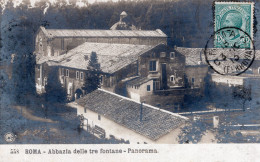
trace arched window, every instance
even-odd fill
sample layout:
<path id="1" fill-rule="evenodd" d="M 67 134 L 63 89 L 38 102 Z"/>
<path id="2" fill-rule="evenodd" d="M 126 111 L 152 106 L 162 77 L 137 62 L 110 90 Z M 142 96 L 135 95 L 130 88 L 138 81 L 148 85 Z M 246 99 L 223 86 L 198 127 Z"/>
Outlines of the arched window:
<path id="1" fill-rule="evenodd" d="M 176 79 L 175 75 L 171 75 L 170 78 L 170 82 L 174 83 L 172 84 L 175 85 L 176 83 Z"/>
<path id="2" fill-rule="evenodd" d="M 176 55 L 175 52 L 170 52 L 170 58 L 173 59 L 177 56 Z"/>
<path id="3" fill-rule="evenodd" d="M 175 81 L 175 76 L 173 75 L 170 76 L 170 81 L 173 82 Z"/>

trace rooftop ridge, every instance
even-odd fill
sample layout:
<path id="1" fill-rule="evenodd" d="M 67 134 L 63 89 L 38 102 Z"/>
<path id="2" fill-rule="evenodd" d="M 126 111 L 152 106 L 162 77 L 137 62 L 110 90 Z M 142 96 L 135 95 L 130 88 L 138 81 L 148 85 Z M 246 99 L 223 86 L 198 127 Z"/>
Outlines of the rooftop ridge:
<path id="1" fill-rule="evenodd" d="M 97 31 L 109 31 L 116 32 L 114 31 L 123 32 L 128 31 L 135 32 L 150 31 L 154 31 L 162 34 L 166 34 L 160 30 L 162 29 L 148 30 L 117 30 L 103 29 L 48 29 L 44 28 L 46 31 L 51 30 L 82 30 Z"/>
<path id="2" fill-rule="evenodd" d="M 190 49 L 205 49 L 203 48 L 199 48 L 187 47 L 180 47 L 176 46 L 175 48 Z"/>
<path id="3" fill-rule="evenodd" d="M 167 38 L 167 36 L 164 32 L 159 29 L 153 30 L 119 30 L 99 29 L 46 29 L 46 28 L 41 26 L 40 28 L 43 32 L 48 38 L 52 38 L 65 37 L 63 38 L 70 37 L 90 37 L 88 38 L 95 37 L 130 37 L 128 38 L 137 37 L 147 37 L 151 38 L 152 37 Z"/>
<path id="4" fill-rule="evenodd" d="M 59 59 L 59 55 L 57 60 L 60 64 L 61 63 L 65 60 L 69 58 L 71 58 L 75 56 L 81 54 L 82 56 L 82 53 L 79 53 L 75 54 L 75 50 L 76 52 L 78 48 L 79 49 L 84 48 L 84 46 L 92 45 L 96 45 L 98 44 L 102 46 L 116 46 L 114 47 L 121 46 L 130 46 L 130 48 L 140 48 L 138 52 L 136 52 L 136 55 L 130 57 L 133 57 L 125 64 L 117 68 L 117 70 L 111 69 L 110 70 L 108 69 L 104 71 L 103 72 L 112 74 L 121 69 L 133 63 L 138 60 L 138 56 L 139 57 L 143 54 L 152 49 L 157 47 L 158 46 L 163 44 L 151 45 L 143 45 L 125 44 L 118 44 L 104 43 L 100 43 L 86 42 L 74 48 L 67 52 L 64 56 L 60 56 L 61 58 L 60 57 Z M 108 56 L 110 55 L 105 55 L 101 54 L 97 51 L 94 49 L 91 51 L 97 52 L 97 56 Z M 121 55 L 120 53 L 118 57 L 122 56 Z M 110 56 L 113 57 L 113 58 L 118 56 Z M 123 53 L 125 53 L 124 51 Z M 84 54 L 86 54 L 85 52 Z"/>

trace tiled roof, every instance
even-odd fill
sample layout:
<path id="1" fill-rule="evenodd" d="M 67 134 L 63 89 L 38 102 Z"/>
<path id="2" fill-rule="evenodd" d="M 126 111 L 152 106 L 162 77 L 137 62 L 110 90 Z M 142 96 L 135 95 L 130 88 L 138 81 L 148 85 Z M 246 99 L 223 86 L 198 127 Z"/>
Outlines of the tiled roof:
<path id="1" fill-rule="evenodd" d="M 146 104 L 143 104 L 143 111 L 142 121 L 140 121 L 140 108 L 141 104 L 135 101 L 125 97 L 100 89 L 98 89 L 80 99 L 76 100 L 78 104 L 106 117 L 107 118 L 127 128 L 136 132 L 153 140 L 157 140 L 162 136 L 184 124 L 188 118 L 184 117 L 180 115 L 156 108 Z"/>
<path id="2" fill-rule="evenodd" d="M 180 53 L 184 55 L 186 58 L 186 65 L 191 66 L 201 65 L 205 65 L 207 64 L 205 58 L 204 52 L 204 48 L 190 48 L 180 47 L 176 47 L 175 50 Z M 244 56 L 244 50 L 242 49 L 236 49 L 235 53 L 239 55 L 239 58 L 243 58 Z M 255 60 L 260 60 L 260 50 L 255 50 Z M 232 50 L 231 52 L 233 52 Z M 221 50 L 220 51 L 221 53 Z"/>
<path id="3" fill-rule="evenodd" d="M 161 29 L 153 30 L 98 30 L 92 29 L 94 30 L 88 29 L 46 29 L 42 27 L 41 28 L 47 37 L 51 38 L 60 37 L 90 37 L 88 38 L 95 37 L 162 37 L 166 38 L 168 36 L 160 30 Z"/>
<path id="4" fill-rule="evenodd" d="M 137 60 L 140 55 L 150 50 L 156 46 L 148 45 L 144 45 L 122 44 L 99 43 L 94 43 L 86 42 L 71 50 L 66 54 L 54 57 L 54 56 L 48 59 L 45 58 L 44 60 L 51 60 L 57 62 L 61 66 L 79 69 L 86 70 L 88 65 L 91 52 L 96 52 L 98 58 L 98 62 L 100 65 L 101 70 L 106 73 L 113 73 L 130 64 Z M 42 62 L 40 59 L 37 63 Z"/>
<path id="5" fill-rule="evenodd" d="M 255 50 L 255 60 L 260 60 L 260 50 Z"/>
<path id="6" fill-rule="evenodd" d="M 201 48 L 190 48 L 180 47 L 176 47 L 175 50 L 185 56 L 185 64 L 189 66 L 206 65 L 206 62 L 205 57 L 203 51 L 205 49 Z"/>
<path id="7" fill-rule="evenodd" d="M 139 78 L 135 78 L 127 82 L 127 84 L 131 85 L 135 85 L 138 86 L 143 84 L 153 79 L 149 78 L 143 77 L 137 77 Z"/>

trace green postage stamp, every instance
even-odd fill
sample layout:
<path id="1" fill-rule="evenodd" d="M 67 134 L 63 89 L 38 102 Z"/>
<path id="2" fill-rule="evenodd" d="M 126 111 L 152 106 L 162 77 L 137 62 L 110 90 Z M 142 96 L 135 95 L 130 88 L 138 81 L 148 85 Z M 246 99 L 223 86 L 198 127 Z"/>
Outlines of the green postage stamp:
<path id="1" fill-rule="evenodd" d="M 242 48 L 251 49 L 252 47 L 253 33 L 254 3 L 252 2 L 215 2 L 215 31 L 215 40 L 214 44 L 215 48 Z"/>

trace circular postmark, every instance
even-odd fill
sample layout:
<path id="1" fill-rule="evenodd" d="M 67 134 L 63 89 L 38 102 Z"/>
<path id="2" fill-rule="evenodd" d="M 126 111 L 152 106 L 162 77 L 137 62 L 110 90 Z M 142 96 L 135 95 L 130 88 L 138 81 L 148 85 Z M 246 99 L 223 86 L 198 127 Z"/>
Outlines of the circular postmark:
<path id="1" fill-rule="evenodd" d="M 248 34 L 239 28 L 235 27 L 225 27 L 218 30 L 211 36 L 206 45 L 204 51 L 205 59 L 208 64 L 213 70 L 219 74 L 224 75 L 239 75 L 246 71 L 252 64 L 254 60 L 255 56 L 255 48 L 252 40 L 249 34 Z"/>
<path id="2" fill-rule="evenodd" d="M 4 136 L 5 141 L 9 143 L 11 143 L 15 141 L 16 137 L 17 136 L 10 132 L 7 132 Z"/>

